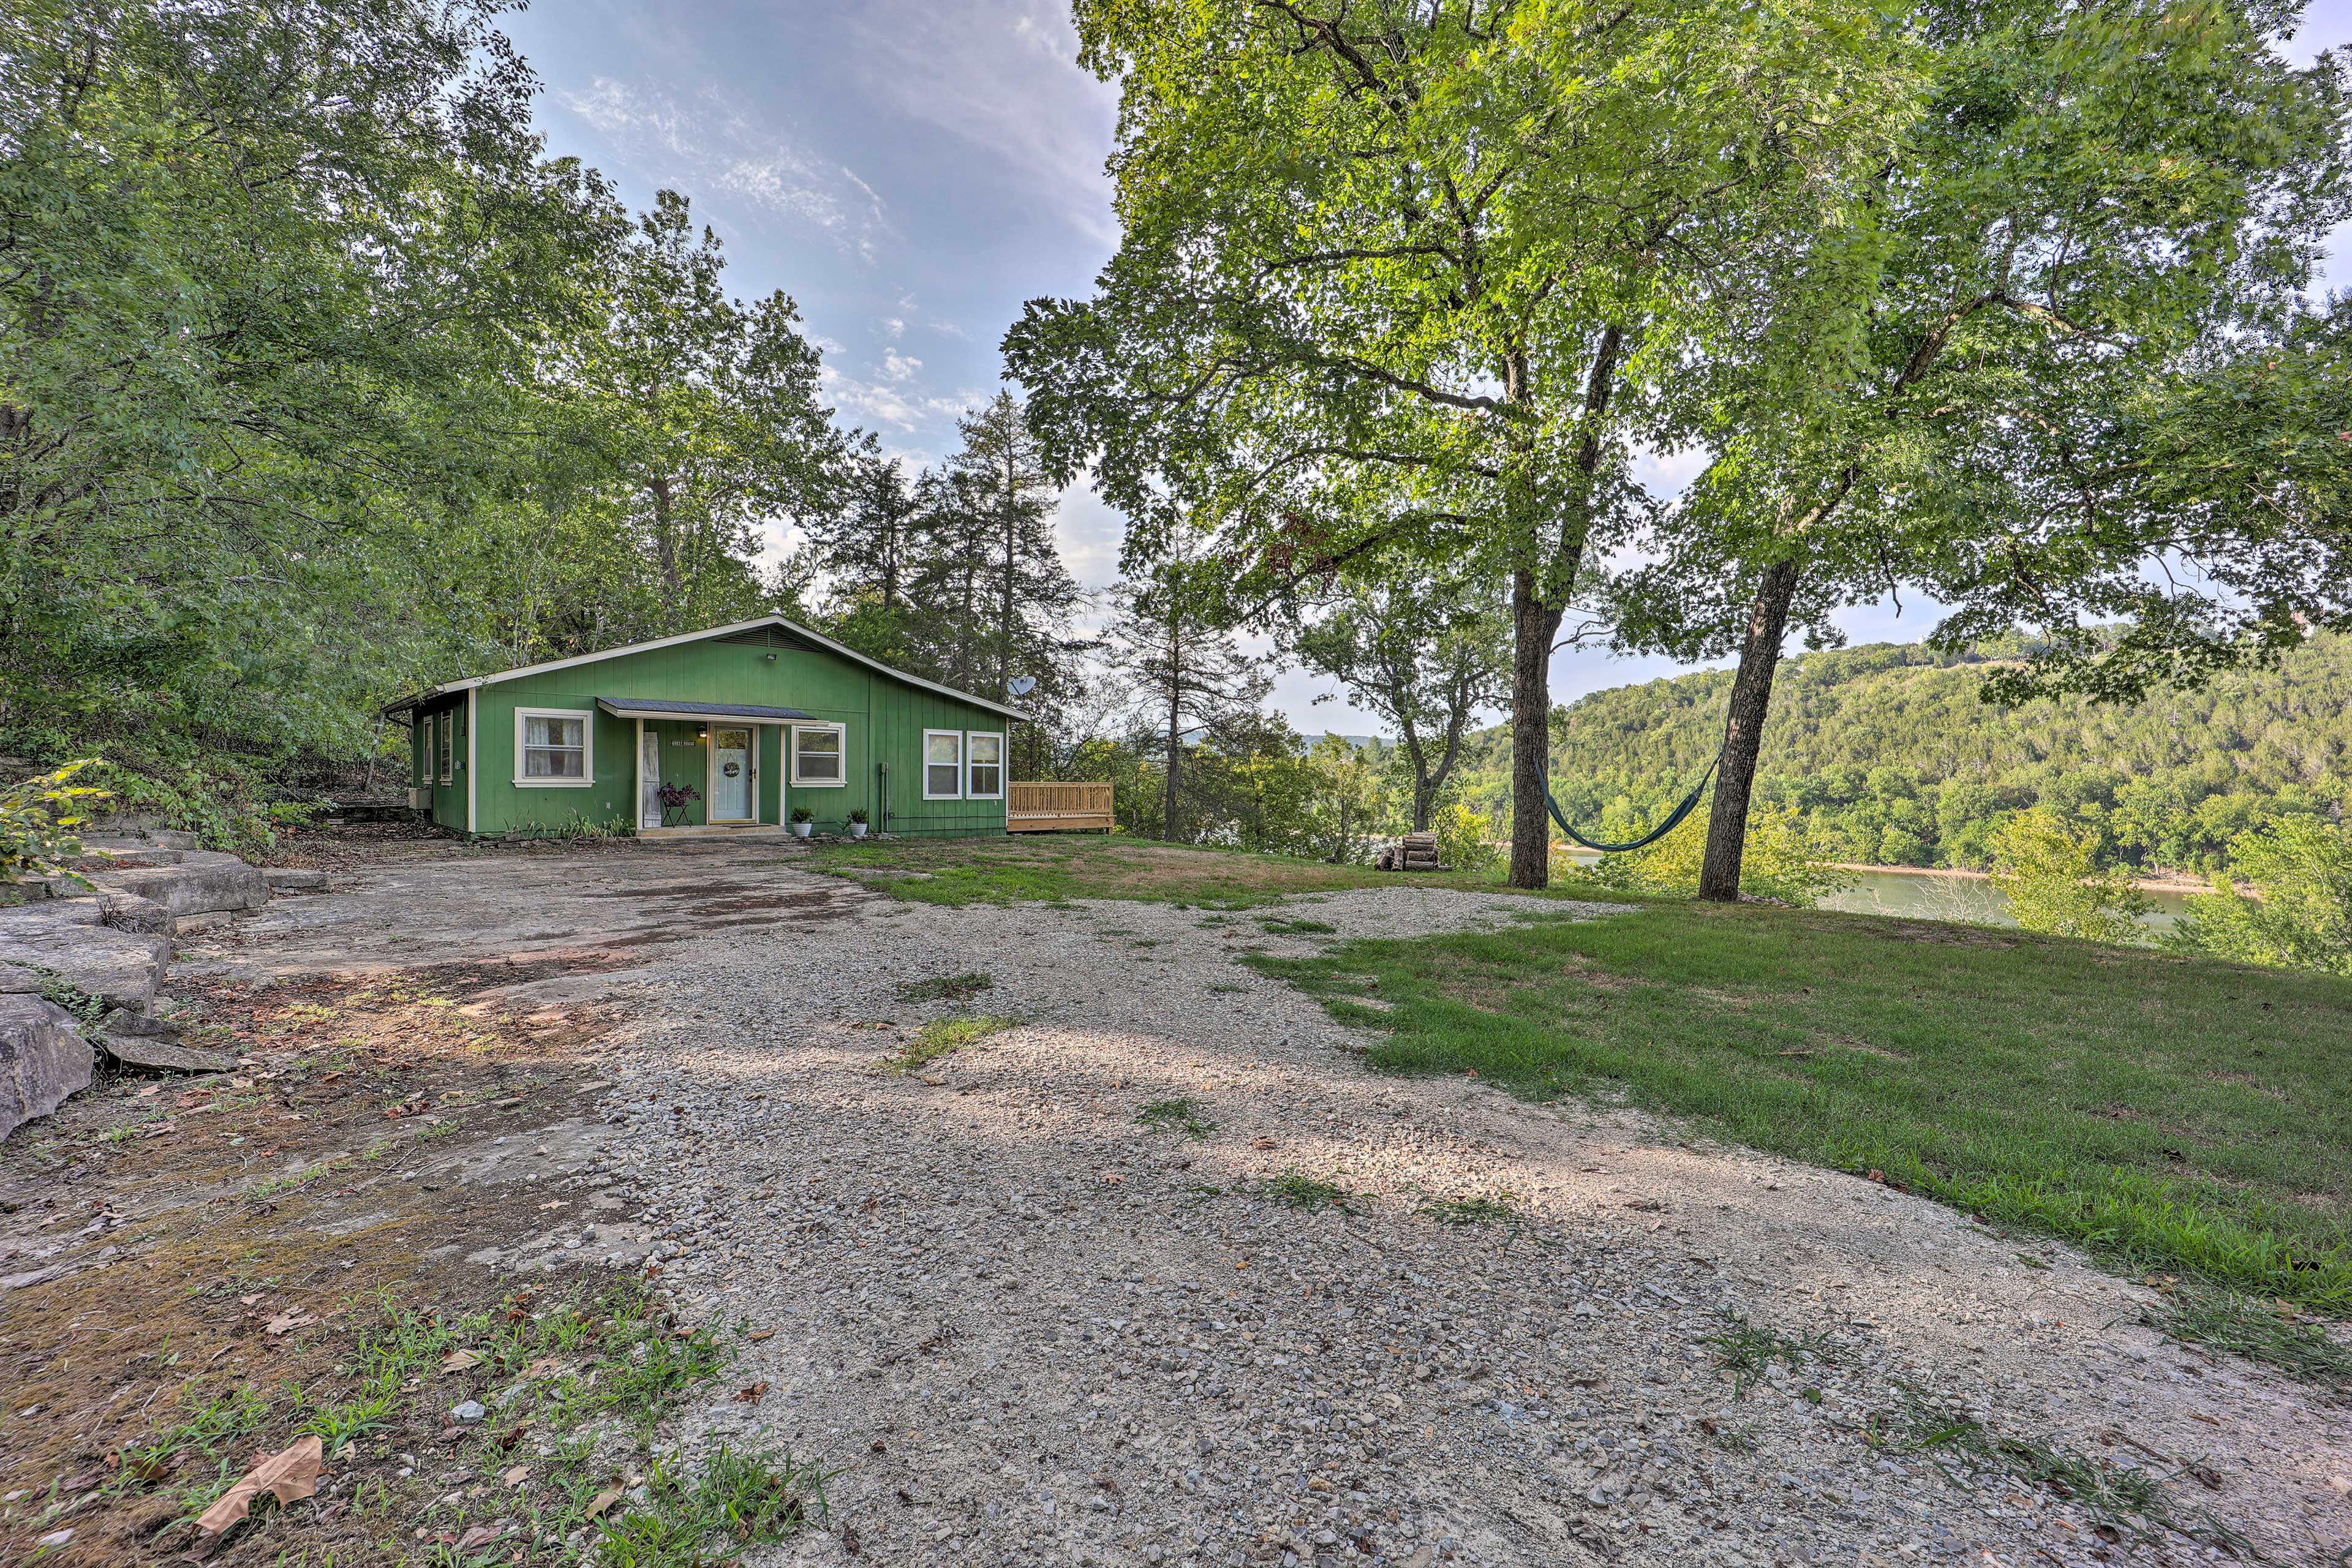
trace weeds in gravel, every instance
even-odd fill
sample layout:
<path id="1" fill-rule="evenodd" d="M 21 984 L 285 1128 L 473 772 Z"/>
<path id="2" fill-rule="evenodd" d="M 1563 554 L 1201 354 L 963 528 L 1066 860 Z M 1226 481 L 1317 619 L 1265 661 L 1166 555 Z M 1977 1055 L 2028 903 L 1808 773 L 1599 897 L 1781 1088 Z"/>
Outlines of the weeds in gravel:
<path id="1" fill-rule="evenodd" d="M 2175 1279 L 2160 1286 L 2165 1300 L 2142 1312 L 2139 1321 L 2175 1340 L 2235 1354 L 2277 1369 L 2295 1378 L 2344 1394 L 2352 1394 L 2352 1350 L 2328 1334 L 2319 1324 L 2306 1321 L 2288 1304 L 2252 1297 L 2221 1287 Z"/>
<path id="2" fill-rule="evenodd" d="M 697 1468 L 655 1460 L 646 1476 L 646 1500 L 603 1532 L 595 1560 L 607 1568 L 697 1568 L 732 1562 L 746 1546 L 782 1540 L 803 1525 L 825 1517 L 824 1485 L 835 1473 L 793 1459 L 790 1453 L 738 1452 L 721 1444 Z"/>
<path id="3" fill-rule="evenodd" d="M 2187 1517 L 2175 1515 L 2167 1498 L 2165 1479 L 2143 1468 L 2038 1440 L 2001 1435 L 1971 1415 L 1951 1408 L 1912 1384 L 1895 1384 L 1904 1406 L 1895 1422 L 1875 1425 L 1880 1441 L 1932 1458 L 1954 1483 L 1968 1486 L 1970 1471 L 1997 1473 L 2044 1489 L 2082 1508 L 2108 1530 L 2130 1529 L 2144 1536 L 2156 1528 L 2173 1531 L 2236 1553 L 2251 1552 L 2245 1538 L 2204 1510 Z"/>
<path id="4" fill-rule="evenodd" d="M 1335 934 L 1339 928 L 1328 923 L 1307 919 L 1282 918 L 1264 918 L 1258 922 L 1263 930 L 1271 934 Z"/>
<path id="5" fill-rule="evenodd" d="M 1289 1207 L 1313 1213 L 1333 1207 L 1344 1213 L 1354 1213 L 1349 1201 L 1354 1195 L 1343 1187 L 1311 1177 L 1294 1168 L 1256 1184 L 1256 1194 Z"/>
<path id="6" fill-rule="evenodd" d="M 968 1015 L 923 1025 L 898 1053 L 882 1059 L 880 1066 L 892 1074 L 904 1074 L 1014 1026 L 1014 1019 L 987 1015 Z"/>
<path id="7" fill-rule="evenodd" d="M 1191 1138 L 1204 1139 L 1215 1131 L 1215 1124 L 1204 1116 L 1199 1104 L 1188 1098 L 1180 1097 L 1149 1103 L 1140 1108 L 1135 1119 L 1137 1123 L 1154 1131 L 1180 1131 Z"/>
<path id="8" fill-rule="evenodd" d="M 899 1001 L 911 1004 L 942 1001 L 961 1003 L 993 986 L 992 975 L 981 971 L 901 984 L 895 993 Z"/>
<path id="9" fill-rule="evenodd" d="M 1475 1226 L 1507 1225 L 1516 1229 L 1524 1223 L 1525 1216 L 1512 1204 L 1513 1194 L 1506 1190 L 1494 1197 L 1479 1196 L 1434 1200 L 1421 1206 L 1415 1212 L 1450 1225 L 1467 1226 Z"/>
<path id="10" fill-rule="evenodd" d="M 329 1378 L 310 1388 L 289 1384 L 280 1401 L 245 1386 L 194 1401 L 187 1415 L 146 1444 L 126 1446 L 110 1493 L 118 1499 L 169 1498 L 181 1511 L 180 1530 L 242 1472 L 250 1458 L 305 1434 L 321 1436 L 335 1470 L 354 1472 L 353 1515 L 368 1514 L 371 1538 L 404 1541 L 415 1526 L 416 1563 L 472 1563 L 494 1545 L 500 1563 L 625 1564 L 635 1568 L 709 1568 L 824 1516 L 825 1469 L 784 1453 L 720 1447 L 691 1459 L 674 1454 L 645 1460 L 645 1476 L 629 1474 L 631 1457 L 650 1455 L 656 1431 L 694 1391 L 718 1380 L 733 1360 L 732 1347 L 711 1328 L 685 1326 L 634 1279 L 597 1294 L 555 1300 L 525 1289 L 490 1310 L 456 1316 L 383 1302 Z M 412 1481 L 392 1476 L 399 1447 L 421 1451 L 448 1426 L 450 1407 L 470 1396 L 496 1413 L 457 1438 L 458 1448 Z M 276 1532 L 310 1527 L 303 1519 L 265 1508 L 241 1531 L 268 1532 L 281 1562 L 310 1549 Z M 496 1489 L 452 1487 L 468 1475 L 500 1477 Z"/>
<path id="11" fill-rule="evenodd" d="M 1714 1315 L 1725 1325 L 1722 1332 L 1701 1337 L 1697 1342 L 1716 1349 L 1716 1367 L 1733 1373 L 1735 1397 L 1745 1397 L 1759 1381 L 1763 1381 L 1776 1362 L 1786 1365 L 1792 1371 L 1801 1371 L 1808 1358 L 1828 1360 L 1824 1341 L 1819 1336 L 1794 1338 L 1768 1328 L 1759 1328 L 1736 1310 L 1719 1308 Z"/>

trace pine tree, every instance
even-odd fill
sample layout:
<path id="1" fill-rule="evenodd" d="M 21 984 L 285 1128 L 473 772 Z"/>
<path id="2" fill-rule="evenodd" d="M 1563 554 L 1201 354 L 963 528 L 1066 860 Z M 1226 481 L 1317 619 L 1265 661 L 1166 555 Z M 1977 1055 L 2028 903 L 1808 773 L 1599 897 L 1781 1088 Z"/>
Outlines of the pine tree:
<path id="1" fill-rule="evenodd" d="M 1195 728 L 1215 730 L 1252 720 L 1273 684 L 1258 661 L 1248 657 L 1234 644 L 1215 584 L 1180 542 L 1171 553 L 1131 574 L 1114 591 L 1118 615 L 1108 636 L 1112 659 L 1135 686 L 1139 720 L 1150 719 L 1163 747 L 1164 795 L 1161 837 L 1172 841 L 1181 839 L 1181 792 L 1186 736 Z"/>
<path id="2" fill-rule="evenodd" d="M 1055 490 L 1020 401 L 1003 393 L 958 422 L 965 447 L 948 464 L 961 505 L 970 510 L 971 537 L 986 536 L 985 626 L 975 629 L 975 660 L 987 684 L 971 688 L 1004 699 L 1014 674 L 1045 675 L 1054 661 L 1046 656 L 1053 628 L 1066 622 L 1080 603 L 1081 592 L 1060 558 L 1053 530 Z"/>

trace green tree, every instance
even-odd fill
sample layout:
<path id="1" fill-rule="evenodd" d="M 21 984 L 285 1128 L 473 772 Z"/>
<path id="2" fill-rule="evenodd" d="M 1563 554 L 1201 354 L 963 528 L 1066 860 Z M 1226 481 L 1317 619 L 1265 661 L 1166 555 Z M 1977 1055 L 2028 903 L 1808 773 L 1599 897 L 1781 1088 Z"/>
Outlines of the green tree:
<path id="1" fill-rule="evenodd" d="M 1807 228 L 1906 97 L 1876 7 L 1837 0 L 1682 0 L 1599 14 L 1567 0 L 1512 0 L 1470 8 L 1383 0 L 1085 0 L 1076 9 L 1086 63 L 1122 84 L 1121 139 L 1113 161 L 1125 237 L 1089 302 L 1034 300 L 1004 344 L 1059 477 L 1087 466 L 1113 504 L 1148 523 L 1171 476 L 1181 476 L 1188 514 L 1220 531 L 1229 574 L 1266 595 L 1377 548 L 1477 569 L 1508 588 L 1513 619 L 1513 882 L 1539 886 L 1549 873 L 1541 787 L 1552 642 L 1591 553 L 1622 530 L 1639 501 L 1629 476 L 1630 421 L 1641 388 L 1687 367 L 1679 315 L 1696 279 L 1773 234 Z"/>
<path id="2" fill-rule="evenodd" d="M 562 375 L 593 409 L 599 452 L 617 478 L 629 521 L 656 573 L 660 631 L 672 632 L 747 616 L 764 609 L 765 595 L 754 563 L 762 525 L 811 517 L 837 504 L 847 487 L 848 447 L 818 398 L 819 354 L 798 330 L 797 306 L 781 290 L 750 305 L 726 293 L 720 242 L 708 227 L 696 233 L 686 197 L 665 189 L 614 258 L 609 314 L 599 330 L 575 338 Z"/>
<path id="3" fill-rule="evenodd" d="M 1464 738 L 1481 710 L 1499 704 L 1510 691 L 1509 623 L 1497 593 L 1471 584 L 1413 574 L 1370 578 L 1351 571 L 1331 595 L 1297 613 L 1287 639 L 1291 652 L 1309 669 L 1339 680 L 1354 704 L 1378 715 L 1394 733 L 1410 774 L 1410 823 L 1414 831 L 1428 830 L 1433 807 L 1461 758 Z"/>
<path id="4" fill-rule="evenodd" d="M 2231 841 L 2229 868 L 2213 878 L 2213 892 L 2190 899 L 2188 916 L 2169 935 L 2173 945 L 2235 962 L 2352 975 L 2352 837 L 2341 824 L 2307 817 L 2284 819 L 2265 830 L 2247 831 Z M 2253 887 L 2255 898 L 2240 893 L 2236 884 L 2242 880 Z"/>
<path id="5" fill-rule="evenodd" d="M 1796 289 L 1761 289 L 1728 271 L 1693 313 L 1706 367 L 1663 401 L 1661 437 L 1710 448 L 1716 460 L 1651 536 L 1659 560 L 1624 583 L 1621 640 L 1695 658 L 1737 649 L 1702 895 L 1737 896 L 1743 829 L 1782 644 L 1793 626 L 1828 642 L 1836 608 L 1918 581 L 1959 607 L 1938 636 L 1955 647 L 2028 621 L 2045 637 L 2033 660 L 1989 682 L 1986 694 L 2011 700 L 2063 686 L 2116 698 L 2288 646 L 2307 627 L 2352 614 L 2343 511 L 2347 468 L 2337 434 L 2352 418 L 2342 326 L 2297 320 L 2319 239 L 2346 215 L 2344 70 L 2332 58 L 2296 70 L 2273 47 L 2294 13 L 2264 4 L 2066 7 L 2029 2 L 1916 8 L 1927 101 L 1874 180 L 1856 188 L 1843 225 L 1797 236 Z M 2194 573 L 2151 574 L 2156 562 L 2190 563 Z M 2132 622 L 2120 638 L 2084 619 Z"/>
<path id="6" fill-rule="evenodd" d="M 2111 943 L 2137 942 L 2145 933 L 2136 920 L 2152 906 L 2133 886 L 2127 872 L 2100 868 L 2094 855 L 2095 837 L 2073 832 L 2050 810 L 2040 807 L 2013 816 L 1991 833 L 1992 882 L 2007 899 L 2011 914 L 2025 930 Z"/>
<path id="7" fill-rule="evenodd" d="M 442 634 L 419 613 L 420 558 L 470 524 L 506 469 L 519 385 L 593 308 L 584 279 L 613 234 L 610 202 L 594 174 L 542 156 L 528 120 L 531 77 L 488 20 L 497 5 L 407 1 L 102 5 L 24 0 L 0 14 L 0 724 L 12 746 L 51 757 L 99 738 L 285 757 L 310 748 L 359 752 L 373 726 L 368 709 Z"/>

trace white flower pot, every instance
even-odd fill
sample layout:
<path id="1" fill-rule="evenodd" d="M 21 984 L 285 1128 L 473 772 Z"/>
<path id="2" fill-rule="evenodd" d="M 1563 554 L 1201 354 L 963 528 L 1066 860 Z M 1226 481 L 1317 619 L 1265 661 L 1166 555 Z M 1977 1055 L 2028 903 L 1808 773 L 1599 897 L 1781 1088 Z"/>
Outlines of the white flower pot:
<path id="1" fill-rule="evenodd" d="M 849 835 L 854 838 L 861 838 L 866 836 L 868 829 L 868 824 L 861 822 L 853 822 L 849 824 Z"/>
<path id="2" fill-rule="evenodd" d="M 790 824 L 793 832 L 797 836 L 805 839 L 811 837 L 814 826 L 813 822 L 801 822 Z"/>

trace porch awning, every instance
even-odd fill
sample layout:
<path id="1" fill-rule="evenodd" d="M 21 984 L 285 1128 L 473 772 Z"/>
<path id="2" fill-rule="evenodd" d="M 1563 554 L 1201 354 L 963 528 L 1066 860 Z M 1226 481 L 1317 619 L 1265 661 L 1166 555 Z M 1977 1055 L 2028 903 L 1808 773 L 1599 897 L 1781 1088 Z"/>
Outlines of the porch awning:
<path id="1" fill-rule="evenodd" d="M 671 720 L 706 718 L 732 718 L 763 721 L 814 721 L 816 716 L 793 708 L 734 703 L 719 703 L 654 700 L 598 698 L 598 706 L 606 712 L 623 719 Z"/>

